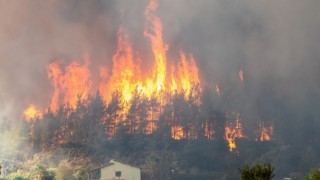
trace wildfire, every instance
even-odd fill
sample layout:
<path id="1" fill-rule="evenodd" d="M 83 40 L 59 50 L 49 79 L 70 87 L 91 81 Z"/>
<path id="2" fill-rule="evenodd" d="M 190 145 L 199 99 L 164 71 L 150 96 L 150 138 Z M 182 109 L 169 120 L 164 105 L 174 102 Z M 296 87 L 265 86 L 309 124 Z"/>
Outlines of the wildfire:
<path id="1" fill-rule="evenodd" d="M 215 91 L 218 96 L 220 96 L 220 88 L 218 84 L 216 84 L 215 87 Z"/>
<path id="2" fill-rule="evenodd" d="M 129 104 L 136 90 L 138 90 L 140 94 L 149 98 L 154 94 L 159 97 L 161 92 L 169 92 L 174 93 L 176 90 L 185 91 L 188 95 L 191 91 L 192 85 L 200 83 L 197 66 L 193 57 L 191 54 L 187 56 L 181 50 L 180 55 L 181 61 L 179 62 L 178 67 L 171 65 L 171 71 L 169 74 L 166 68 L 170 65 L 167 62 L 167 55 L 168 45 L 163 42 L 162 37 L 162 24 L 159 18 L 154 13 L 158 6 L 156 1 L 151 1 L 145 10 L 145 14 L 147 22 L 144 33 L 145 37 L 150 41 L 154 59 L 154 63 L 151 74 L 147 75 L 142 71 L 137 59 L 134 55 L 134 51 L 130 42 L 128 35 L 123 28 L 120 28 L 118 35 L 118 45 L 117 50 L 112 59 L 113 63 L 112 74 L 109 78 L 106 68 L 100 68 L 100 92 L 106 102 L 109 102 L 111 97 L 112 92 L 116 91 L 120 93 L 123 101 L 127 104 Z M 148 77 L 144 79 L 141 77 Z"/>
<path id="3" fill-rule="evenodd" d="M 240 69 L 239 74 L 238 73 L 240 81 L 243 82 L 244 80 L 244 74 L 243 69 Z"/>
<path id="4" fill-rule="evenodd" d="M 236 148 L 235 138 L 243 138 L 245 137 L 243 133 L 243 129 L 240 120 L 240 114 L 238 113 L 232 113 L 232 115 L 230 118 L 229 115 L 227 112 L 226 116 L 227 122 L 225 128 L 225 137 L 228 143 L 229 150 L 232 151 Z M 235 122 L 230 121 L 232 120 L 230 119 L 235 118 Z"/>
<path id="5" fill-rule="evenodd" d="M 273 136 L 273 127 L 271 123 L 269 126 L 264 125 L 266 124 L 262 122 L 260 122 L 259 125 L 259 140 L 262 141 L 270 141 L 271 139 L 272 134 Z"/>
<path id="6" fill-rule="evenodd" d="M 48 73 L 48 77 L 51 81 L 52 86 L 54 87 L 54 91 L 51 100 L 50 108 L 52 112 L 56 112 L 59 106 L 60 105 L 65 104 L 69 105 L 73 110 L 75 108 L 78 100 L 87 99 L 90 92 L 92 82 L 90 72 L 88 67 L 89 63 L 88 57 L 85 57 L 85 65 L 80 65 L 78 62 L 74 61 L 65 68 L 63 73 L 60 67 L 62 64 L 60 61 L 52 63 L 47 67 Z"/>
<path id="7" fill-rule="evenodd" d="M 145 11 L 145 15 L 147 20 L 147 22 L 144 33 L 145 37 L 147 37 L 151 42 L 152 49 L 155 61 L 154 66 L 152 78 L 154 78 L 151 80 L 153 83 L 151 87 L 152 90 L 161 91 L 162 89 L 166 90 L 166 81 L 167 65 L 167 61 L 166 54 L 168 49 L 168 45 L 163 42 L 162 33 L 162 24 L 160 20 L 154 13 L 157 8 L 158 5 L 156 1 L 151 1 L 147 7 Z"/>
<path id="8" fill-rule="evenodd" d="M 177 64 L 169 63 L 167 55 L 168 45 L 163 40 L 163 28 L 161 20 L 155 13 L 157 9 L 158 5 L 156 1 L 151 0 L 144 12 L 146 19 L 144 34 L 145 38 L 150 41 L 153 58 L 153 65 L 151 71 L 146 72 L 142 70 L 139 62 L 150 61 L 137 56 L 130 41 L 130 37 L 123 26 L 118 30 L 117 49 L 112 58 L 113 66 L 110 72 L 107 67 L 99 66 L 99 82 L 94 82 L 89 68 L 90 62 L 89 57 L 85 56 L 83 64 L 75 60 L 69 64 L 65 64 L 62 60 L 53 62 L 47 66 L 47 74 L 53 88 L 53 91 L 49 107 L 53 113 L 57 112 L 59 106 L 63 105 L 75 110 L 78 100 L 87 100 L 91 92 L 99 91 L 103 99 L 108 104 L 112 98 L 112 94 L 116 92 L 119 93 L 123 109 L 120 117 L 125 118 L 130 107 L 133 96 L 138 91 L 139 95 L 148 99 L 154 98 L 160 106 L 166 101 L 162 96 L 167 93 L 172 94 L 179 92 L 184 92 L 186 100 L 193 92 L 192 87 L 200 82 L 197 65 L 195 59 L 192 54 L 187 53 L 180 51 L 180 60 Z M 153 121 L 156 114 L 149 114 L 147 126 L 148 129 L 146 133 L 151 133 L 156 129 L 156 125 Z M 98 84 L 98 88 L 95 90 L 92 84 Z M 120 122 L 122 118 L 117 121 Z"/>
<path id="9" fill-rule="evenodd" d="M 40 118 L 42 117 L 42 113 L 35 105 L 31 104 L 27 109 L 26 108 L 23 114 L 25 119 L 25 120 L 30 121 L 31 119 Z"/>
<path id="10" fill-rule="evenodd" d="M 178 86 L 178 90 L 184 90 L 186 95 L 189 95 L 191 92 L 192 86 L 195 84 L 199 84 L 200 82 L 198 73 L 198 69 L 196 65 L 195 61 L 192 55 L 189 55 L 189 62 L 187 59 L 186 55 L 182 52 L 180 52 L 181 61 L 180 62 L 178 68 L 178 78 L 180 83 L 181 81 L 181 85 L 180 89 Z"/>
<path id="11" fill-rule="evenodd" d="M 109 76 L 105 67 L 100 68 L 100 77 L 102 81 L 100 83 L 100 92 L 102 96 L 106 102 L 110 102 L 112 93 L 115 92 L 120 92 L 123 102 L 125 106 L 125 110 L 128 110 L 130 100 L 131 100 L 136 89 L 138 84 L 140 73 L 139 67 L 135 65 L 133 57 L 133 50 L 131 45 L 128 39 L 128 36 L 123 28 L 120 28 L 118 35 L 118 47 L 116 52 L 113 56 L 112 61 L 113 59 L 113 65 L 112 74 L 109 80 Z"/>
<path id="12" fill-rule="evenodd" d="M 184 135 L 183 132 L 183 128 L 180 126 L 175 126 L 171 128 L 171 130 L 172 138 L 177 140 L 182 139 Z"/>
<path id="13" fill-rule="evenodd" d="M 99 77 L 97 81 L 92 77 L 89 56 L 85 56 L 82 64 L 75 60 L 68 64 L 64 63 L 62 60 L 53 62 L 47 66 L 47 75 L 53 88 L 53 92 L 50 101 L 49 108 L 55 114 L 61 105 L 68 106 L 72 111 L 76 108 L 79 100 L 87 100 L 92 93 L 98 91 L 105 103 L 110 103 L 115 92 L 119 94 L 120 102 L 123 108 L 121 116 L 117 116 L 117 121 L 108 128 L 113 128 L 112 133 L 115 134 L 118 122 L 124 121 L 134 100 L 136 93 L 144 100 L 151 102 L 150 112 L 146 112 L 147 116 L 142 118 L 146 121 L 144 134 L 152 134 L 157 127 L 156 119 L 157 121 L 166 101 L 166 95 L 171 96 L 183 92 L 185 100 L 189 100 L 195 95 L 193 87 L 196 85 L 201 85 L 198 69 L 195 58 L 192 54 L 179 51 L 179 61 L 175 63 L 171 62 L 167 54 L 169 47 L 163 40 L 163 28 L 161 20 L 155 13 L 158 6 L 157 1 L 151 0 L 144 12 L 146 18 L 146 22 L 144 32 L 144 36 L 150 43 L 153 55 L 152 59 L 153 63 L 150 71 L 146 72 L 142 67 L 141 62 L 150 60 L 138 56 L 133 47 L 129 35 L 126 31 L 125 27 L 121 27 L 118 32 L 117 45 L 116 51 L 112 57 L 113 66 L 109 69 L 104 66 L 98 67 Z M 243 130 L 239 113 L 227 113 L 226 114 L 225 134 L 224 135 L 230 151 L 233 151 L 236 147 L 235 139 L 240 138 L 244 138 Z M 177 123 L 171 126 L 171 137 L 178 140 L 189 137 L 189 133 L 185 132 L 181 124 Z M 273 133 L 273 126 L 267 127 L 263 124 L 260 124 L 259 137 L 257 140 L 264 141 L 270 141 Z M 43 117 L 41 111 L 32 104 L 24 112 L 24 116 L 27 121 L 39 117 Z M 55 133 L 53 141 L 63 145 L 64 142 L 65 132 L 70 132 L 73 136 L 73 131 L 67 126 L 65 126 Z M 203 135 L 209 139 L 213 139 L 215 134 L 214 127 L 214 123 L 201 124 L 205 129 Z M 244 82 L 244 73 L 241 68 L 238 75 L 241 82 Z M 215 86 L 215 93 L 220 96 L 220 87 L 217 83 Z M 199 136 L 191 134 L 191 138 L 196 138 Z M 153 108 L 152 103 L 157 104 Z M 93 86 L 94 83 L 97 87 Z"/>

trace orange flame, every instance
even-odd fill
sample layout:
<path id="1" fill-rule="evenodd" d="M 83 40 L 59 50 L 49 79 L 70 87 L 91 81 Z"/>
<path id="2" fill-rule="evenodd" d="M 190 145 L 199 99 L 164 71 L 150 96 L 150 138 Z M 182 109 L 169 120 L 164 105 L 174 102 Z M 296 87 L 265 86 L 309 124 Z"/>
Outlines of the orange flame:
<path id="1" fill-rule="evenodd" d="M 239 74 L 239 78 L 242 83 L 244 80 L 244 74 L 243 69 L 240 69 Z"/>
<path id="2" fill-rule="evenodd" d="M 32 105 L 28 105 L 30 106 L 26 109 L 25 110 L 23 114 L 24 114 L 24 117 L 26 121 L 29 121 L 36 118 L 42 118 L 42 113 L 35 105 L 31 104 Z"/>
<path id="3" fill-rule="evenodd" d="M 88 67 L 89 61 L 86 57 L 84 65 L 80 65 L 78 62 L 74 61 L 65 68 L 64 74 L 60 68 L 62 62 L 57 62 L 51 63 L 48 67 L 48 77 L 51 81 L 51 83 L 54 88 L 53 95 L 51 101 L 50 108 L 53 112 L 57 111 L 59 104 L 68 104 L 73 110 L 76 106 L 78 99 L 82 100 L 87 99 L 90 92 L 92 82 L 90 72 Z M 62 103 L 59 102 L 62 101 Z"/>
<path id="4" fill-rule="evenodd" d="M 171 127 L 171 130 L 172 138 L 178 140 L 183 139 L 184 135 L 183 132 L 183 128 L 180 126 L 175 126 Z"/>
<path id="5" fill-rule="evenodd" d="M 113 63 L 112 75 L 109 80 L 109 82 L 107 78 L 108 76 L 106 68 L 100 68 L 100 75 L 103 80 L 100 84 L 100 91 L 105 101 L 110 102 L 112 92 L 118 91 L 123 99 L 124 102 L 128 103 L 132 99 L 134 91 L 137 86 L 137 80 L 139 75 L 139 71 L 135 65 L 133 58 L 133 50 L 131 45 L 128 40 L 128 36 L 121 27 L 119 31 L 118 42 L 118 46 L 117 50 L 112 59 Z"/>
<path id="6" fill-rule="evenodd" d="M 259 140 L 262 141 L 271 141 L 271 137 L 273 134 L 273 128 L 272 124 L 269 124 L 271 125 L 266 127 L 265 123 L 261 122 L 260 121 L 259 127 L 260 131 L 260 135 Z"/>
<path id="7" fill-rule="evenodd" d="M 106 67 L 99 67 L 99 82 L 95 82 L 100 87 L 93 89 L 93 82 L 89 68 L 90 62 L 88 56 L 85 56 L 83 64 L 73 60 L 70 64 L 65 65 L 62 61 L 57 61 L 48 65 L 47 70 L 47 75 L 53 87 L 53 92 L 49 107 L 52 112 L 57 112 L 60 105 L 69 105 L 72 109 L 76 108 L 78 100 L 87 100 L 91 92 L 98 89 L 103 99 L 107 103 L 111 102 L 112 93 L 117 92 L 120 94 L 120 100 L 124 108 L 121 118 L 126 116 L 136 91 L 144 98 L 148 101 L 155 100 L 157 105 L 147 113 L 147 121 L 145 133 L 150 134 L 156 130 L 157 126 L 155 122 L 161 112 L 164 94 L 174 95 L 177 92 L 184 92 L 186 100 L 193 92 L 193 86 L 200 83 L 199 71 L 195 59 L 192 54 L 186 53 L 182 51 L 179 52 L 180 58 L 178 64 L 170 63 L 170 59 L 167 57 L 168 45 L 163 41 L 162 26 L 162 22 L 155 12 L 158 6 L 157 1 L 151 0 L 145 10 L 146 22 L 144 31 L 144 35 L 150 42 L 153 55 L 153 65 L 151 71 L 147 73 L 143 71 L 129 38 L 124 28 L 120 28 L 118 32 L 117 49 L 112 58 L 113 66 L 110 73 Z M 230 113 L 226 112 L 225 135 L 224 133 L 230 152 L 237 148 L 235 140 L 238 138 L 245 138 L 239 113 Z M 257 141 L 270 141 L 273 134 L 273 125 L 267 126 L 260 122 L 259 132 L 257 137 Z M 28 121 L 37 117 L 41 118 L 42 114 L 40 110 L 31 104 L 23 113 L 24 118 Z M 176 125 L 172 125 L 171 130 L 172 138 L 177 140 L 189 137 L 189 133 L 185 132 L 182 126 Z M 68 129 L 73 136 L 73 131 L 69 129 L 71 127 L 66 126 L 60 128 L 59 132 L 55 132 L 55 137 L 53 141 L 61 144 L 65 143 L 65 136 Z M 203 124 L 205 130 L 204 135 L 209 139 L 213 139 L 215 134 L 214 128 L 214 124 Z M 244 82 L 244 72 L 241 68 L 238 75 L 241 82 Z M 216 95 L 220 96 L 220 87 L 216 83 L 215 88 Z M 113 128 L 112 133 L 116 132 L 116 124 L 112 124 L 109 128 Z M 120 121 L 121 119 L 117 119 L 116 123 Z M 196 135 L 191 136 L 196 138 Z"/>
<path id="8" fill-rule="evenodd" d="M 225 137 L 228 143 L 229 150 L 232 151 L 236 148 L 235 138 L 243 138 L 245 137 L 243 133 L 243 129 L 240 120 L 240 114 L 236 112 L 235 119 L 236 117 L 235 124 L 231 122 L 230 123 L 229 115 L 227 112 L 227 122 L 225 128 Z"/>
<path id="9" fill-rule="evenodd" d="M 189 61 L 188 63 L 186 55 L 182 52 L 180 52 L 181 61 L 180 62 L 178 67 L 179 69 L 178 74 L 179 74 L 178 76 L 181 83 L 181 86 L 179 90 L 184 90 L 187 97 L 190 93 L 193 85 L 200 83 L 200 82 L 198 74 L 198 69 L 195 63 L 195 61 L 192 55 L 189 56 Z"/>
<path id="10" fill-rule="evenodd" d="M 145 11 L 145 14 L 147 19 L 146 30 L 145 28 L 144 34 L 151 42 L 152 49 L 155 61 L 153 75 L 152 79 L 153 83 L 151 87 L 152 90 L 160 91 L 166 89 L 166 83 L 167 61 L 166 54 L 168 49 L 168 45 L 163 43 L 162 32 L 162 24 L 160 20 L 154 13 L 154 12 L 157 8 L 158 5 L 156 1 L 150 1 L 150 2 Z"/>
<path id="11" fill-rule="evenodd" d="M 218 96 L 220 96 L 220 88 L 218 84 L 216 84 L 215 87 L 215 91 Z"/>
<path id="12" fill-rule="evenodd" d="M 107 103 L 111 102 L 113 92 L 118 92 L 120 96 L 120 100 L 124 108 L 123 112 L 120 112 L 123 118 L 127 114 L 133 97 L 135 92 L 138 91 L 139 95 L 149 100 L 153 97 L 161 107 L 166 100 L 162 98 L 166 93 L 171 94 L 178 92 L 184 92 L 187 99 L 193 92 L 192 86 L 196 84 L 200 84 L 199 72 L 195 59 L 192 54 L 187 54 L 181 51 L 180 54 L 180 60 L 177 64 L 169 63 L 167 55 L 168 46 L 163 40 L 163 36 L 162 32 L 163 28 L 161 20 L 155 13 L 158 5 L 156 1 L 151 0 L 145 10 L 146 22 L 144 32 L 144 37 L 150 41 L 153 58 L 153 64 L 150 72 L 143 72 L 139 62 L 143 57 L 138 58 L 131 43 L 128 35 L 123 27 L 118 30 L 117 49 L 112 58 L 113 65 L 110 73 L 106 67 L 99 67 L 99 82 L 94 82 L 98 85 L 98 89 L 103 99 Z M 51 63 L 47 68 L 47 74 L 54 89 L 49 106 L 52 112 L 57 112 L 60 105 L 69 105 L 72 109 L 76 109 L 77 101 L 87 99 L 91 92 L 94 92 L 93 83 L 89 66 L 89 58 L 85 56 L 84 65 L 74 61 L 66 65 L 61 61 Z M 151 133 L 156 129 L 156 125 L 153 121 L 157 115 L 156 113 L 161 111 L 160 107 L 155 114 L 151 113 L 150 117 L 145 118 L 148 120 L 146 133 Z"/>

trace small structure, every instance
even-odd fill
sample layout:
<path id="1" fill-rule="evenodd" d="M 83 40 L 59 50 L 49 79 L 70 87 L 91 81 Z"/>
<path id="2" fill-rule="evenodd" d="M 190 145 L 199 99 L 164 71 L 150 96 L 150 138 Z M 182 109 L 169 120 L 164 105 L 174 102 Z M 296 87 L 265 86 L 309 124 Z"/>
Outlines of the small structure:
<path id="1" fill-rule="evenodd" d="M 89 179 L 92 180 L 141 180 L 141 172 L 140 168 L 130 165 L 122 163 L 113 160 L 109 160 L 111 161 L 107 164 L 106 165 L 95 168 L 90 171 Z"/>

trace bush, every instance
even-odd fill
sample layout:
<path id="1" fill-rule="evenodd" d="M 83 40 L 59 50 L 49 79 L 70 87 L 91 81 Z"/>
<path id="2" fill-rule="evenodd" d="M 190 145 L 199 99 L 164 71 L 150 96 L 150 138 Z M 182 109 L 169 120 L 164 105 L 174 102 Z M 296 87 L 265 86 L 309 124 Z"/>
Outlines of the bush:
<path id="1" fill-rule="evenodd" d="M 75 180 L 75 178 L 73 176 L 73 170 L 71 168 L 64 166 L 59 166 L 57 170 L 56 171 L 56 175 L 55 179 L 58 180 Z"/>
<path id="2" fill-rule="evenodd" d="M 27 172 L 21 172 L 17 171 L 19 172 L 12 173 L 8 175 L 5 179 L 12 180 L 29 180 L 30 176 L 31 175 Z"/>
<path id="3" fill-rule="evenodd" d="M 74 176 L 76 180 L 84 180 L 88 179 L 90 168 L 87 167 L 85 168 L 78 169 L 73 172 L 73 176 Z"/>
<path id="4" fill-rule="evenodd" d="M 268 163 L 263 165 L 258 164 L 254 165 L 255 166 L 250 167 L 247 165 L 243 167 L 240 169 L 241 177 L 242 180 L 271 180 L 274 176 L 275 175 L 274 172 L 275 168 L 273 167 Z"/>
<path id="5" fill-rule="evenodd" d="M 48 170 L 46 166 L 42 165 L 37 165 L 33 166 L 30 170 L 30 173 L 31 177 L 36 178 L 43 180 L 53 180 L 55 176 L 54 171 L 52 170 Z"/>
<path id="6" fill-rule="evenodd" d="M 312 169 L 309 173 L 309 174 L 305 176 L 304 180 L 319 180 L 320 178 L 320 168 L 318 169 Z"/>

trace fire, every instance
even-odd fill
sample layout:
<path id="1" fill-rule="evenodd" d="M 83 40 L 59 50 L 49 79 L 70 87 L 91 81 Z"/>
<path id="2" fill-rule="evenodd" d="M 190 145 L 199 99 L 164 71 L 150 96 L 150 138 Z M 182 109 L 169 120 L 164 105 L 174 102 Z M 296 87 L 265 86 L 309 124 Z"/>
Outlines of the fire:
<path id="1" fill-rule="evenodd" d="M 227 112 L 226 116 L 227 122 L 225 128 L 225 137 L 228 143 L 229 150 L 232 151 L 236 148 L 235 138 L 244 138 L 243 130 L 242 125 L 240 121 L 240 114 L 238 113 L 232 113 L 232 117 L 229 117 L 229 115 Z M 231 118 L 235 118 L 235 123 L 231 122 Z"/>
<path id="2" fill-rule="evenodd" d="M 155 62 L 153 71 L 152 78 L 153 83 L 151 87 L 152 90 L 160 91 L 166 89 L 166 81 L 167 65 L 167 61 L 166 54 L 168 49 L 168 45 L 163 42 L 162 33 L 162 24 L 159 18 L 154 13 L 157 8 L 158 5 L 156 1 L 151 1 L 147 7 L 145 11 L 145 14 L 147 21 L 146 27 L 144 33 L 145 37 L 147 37 L 151 42 L 152 50 L 154 57 Z"/>
<path id="3" fill-rule="evenodd" d="M 118 33 L 118 46 L 117 50 L 112 59 L 113 63 L 112 75 L 108 82 L 108 74 L 106 68 L 100 68 L 100 75 L 102 80 L 100 84 L 100 92 L 106 102 L 110 102 L 112 92 L 116 91 L 120 93 L 122 98 L 124 102 L 129 103 L 137 86 L 137 80 L 139 73 L 138 67 L 136 67 L 133 58 L 133 50 L 131 45 L 128 40 L 128 36 L 125 32 L 121 27 Z"/>
<path id="4" fill-rule="evenodd" d="M 213 139 L 215 134 L 214 127 L 211 125 L 207 123 L 205 123 L 204 126 L 204 131 L 205 129 L 204 136 L 208 139 Z"/>
<path id="5" fill-rule="evenodd" d="M 184 135 L 183 132 L 183 128 L 180 126 L 173 126 L 171 129 L 172 138 L 178 140 L 183 139 Z"/>
<path id="6" fill-rule="evenodd" d="M 189 95 L 194 84 L 199 84 L 200 82 L 198 74 L 198 69 L 196 65 L 195 61 L 192 55 L 189 55 L 189 62 L 187 59 L 186 55 L 182 52 L 180 52 L 181 61 L 180 62 L 178 68 L 179 68 L 178 75 L 179 75 L 178 77 L 181 83 L 181 86 L 179 90 L 184 90 L 186 95 Z"/>
<path id="7" fill-rule="evenodd" d="M 26 108 L 23 114 L 25 119 L 25 120 L 30 121 L 31 119 L 40 118 L 42 117 L 42 113 L 35 105 L 31 104 L 27 109 Z"/>
<path id="8" fill-rule="evenodd" d="M 260 122 L 259 127 L 260 134 L 259 135 L 259 140 L 262 141 L 270 141 L 271 139 L 272 134 L 273 136 L 273 127 L 271 123 L 269 126 L 264 125 L 266 124 L 262 122 Z"/>
<path id="9" fill-rule="evenodd" d="M 243 69 L 240 69 L 239 74 L 239 78 L 242 83 L 244 80 L 244 74 Z"/>
<path id="10" fill-rule="evenodd" d="M 169 46 L 163 40 L 163 27 L 160 19 L 155 12 L 158 6 L 156 1 L 151 0 L 145 10 L 146 22 L 144 32 L 144 36 L 150 43 L 153 56 L 153 63 L 151 71 L 145 72 L 139 62 L 151 61 L 142 57 L 138 57 L 131 44 L 129 34 L 126 32 L 125 27 L 121 27 L 118 32 L 117 45 L 117 49 L 112 58 L 113 65 L 110 72 L 105 66 L 99 66 L 99 81 L 94 83 L 89 66 L 91 61 L 86 55 L 82 64 L 75 60 L 69 64 L 65 64 L 62 60 L 53 62 L 47 66 L 47 74 L 53 88 L 53 91 L 49 107 L 52 112 L 56 113 L 60 106 L 65 105 L 74 110 L 79 100 L 86 100 L 90 96 L 92 92 L 99 90 L 100 94 L 105 102 L 109 104 L 112 99 L 112 94 L 118 93 L 123 109 L 120 117 L 117 122 L 123 121 L 127 114 L 133 99 L 135 93 L 138 92 L 139 96 L 146 98 L 149 101 L 154 100 L 161 106 L 153 108 L 151 113 L 148 112 L 146 133 L 150 134 L 157 128 L 154 119 L 161 111 L 161 107 L 167 100 L 162 97 L 166 94 L 174 94 L 178 92 L 183 92 L 186 99 L 193 95 L 193 86 L 200 84 L 199 72 L 195 59 L 192 54 L 179 51 L 180 61 L 176 64 L 168 62 L 167 52 Z M 92 84 L 98 85 L 95 90 Z"/>
<path id="11" fill-rule="evenodd" d="M 173 94 L 178 90 L 178 86 L 174 75 L 175 67 L 173 66 L 171 66 L 171 85 L 172 83 L 171 88 L 171 93 Z"/>
<path id="12" fill-rule="evenodd" d="M 157 2 L 151 0 L 145 11 L 146 19 L 147 21 L 144 33 L 145 37 L 150 41 L 153 54 L 154 62 L 151 74 L 145 74 L 139 65 L 139 60 L 134 55 L 134 51 L 130 42 L 128 35 L 123 28 L 120 28 L 118 35 L 118 45 L 117 50 L 112 59 L 113 63 L 112 73 L 109 78 L 106 68 L 100 68 L 100 77 L 101 81 L 99 90 L 106 102 L 110 101 L 112 92 L 120 92 L 122 100 L 126 105 L 125 109 L 128 109 L 128 107 L 135 91 L 138 90 L 141 95 L 149 98 L 150 99 L 152 95 L 156 95 L 158 100 L 160 99 L 160 92 L 166 92 L 185 91 L 187 95 L 191 92 L 192 85 L 200 83 L 197 66 L 194 58 L 191 54 L 187 55 L 181 51 L 180 54 L 180 62 L 178 63 L 178 67 L 171 65 L 171 72 L 168 73 L 167 67 L 170 66 L 167 61 L 167 55 L 168 45 L 163 42 L 162 28 L 162 24 L 159 18 L 154 13 L 157 8 Z"/>
<path id="13" fill-rule="evenodd" d="M 160 18 L 156 16 L 156 12 L 158 5 L 156 1 L 151 0 L 143 13 L 146 17 L 146 22 L 144 32 L 144 36 L 150 43 L 152 54 L 153 55 L 151 59 L 138 55 L 143 53 L 136 52 L 125 27 L 121 27 L 118 31 L 117 38 L 117 47 L 112 59 L 112 67 L 100 66 L 96 69 L 90 66 L 90 60 L 88 55 L 84 56 L 83 64 L 75 60 L 68 64 L 61 60 L 53 62 L 47 66 L 47 75 L 53 88 L 53 90 L 48 107 L 55 114 L 60 106 L 68 106 L 71 110 L 75 110 L 79 100 L 86 100 L 98 90 L 106 105 L 114 100 L 112 95 L 116 93 L 123 108 L 117 112 L 115 123 L 108 125 L 103 124 L 105 129 L 113 129 L 108 132 L 111 137 L 117 132 L 118 123 L 127 121 L 133 102 L 138 94 L 140 101 L 146 101 L 148 106 L 145 111 L 146 117 L 139 117 L 141 121 L 146 121 L 144 132 L 146 134 L 151 134 L 157 129 L 157 125 L 156 121 L 162 113 L 166 103 L 170 102 L 170 97 L 184 93 L 181 99 L 189 100 L 196 96 L 194 89 L 195 85 L 201 85 L 198 69 L 195 58 L 191 53 L 187 53 L 180 50 L 178 59 L 174 64 L 167 54 L 170 46 L 163 41 L 163 26 Z M 204 135 L 208 139 L 214 139 L 216 133 L 214 129 L 215 123 L 207 123 L 201 124 L 204 128 L 204 132 L 190 134 L 186 129 L 193 132 L 198 127 L 193 124 L 188 125 L 187 128 L 182 127 L 180 122 L 171 124 L 171 138 L 178 140 L 192 138 L 196 138 Z M 232 151 L 237 147 L 235 142 L 237 138 L 245 138 L 239 113 L 234 112 L 232 113 L 226 112 L 226 119 L 224 137 L 228 144 L 229 150 Z M 260 123 L 257 141 L 270 141 L 273 133 L 273 125 L 267 126 L 264 123 Z M 73 137 L 73 131 L 70 126 L 65 125 L 55 132 L 53 142 L 60 144 L 64 144 L 68 132 Z M 32 104 L 22 113 L 27 121 L 36 118 L 42 118 L 42 112 Z M 141 62 L 152 61 L 153 63 L 149 71 L 144 70 Z M 215 93 L 220 97 L 221 92 L 219 84 L 215 84 L 214 89 Z M 241 82 L 244 82 L 244 72 L 241 68 L 238 75 Z M 98 80 L 94 79 L 91 72 L 98 70 L 99 76 Z M 104 116 L 101 121 L 106 121 Z M 130 130 L 134 132 L 134 127 Z"/>
<path id="14" fill-rule="evenodd" d="M 268 131 L 264 126 L 262 129 L 260 140 L 261 141 L 270 141 L 271 139 L 271 137 Z"/>
<path id="15" fill-rule="evenodd" d="M 71 108 L 75 108 L 78 100 L 87 99 L 90 92 L 92 82 L 90 72 L 88 67 L 89 63 L 88 57 L 85 57 L 85 65 L 80 65 L 78 62 L 74 61 L 72 63 L 65 67 L 64 72 L 60 69 L 62 64 L 60 61 L 51 63 L 47 68 L 48 72 L 48 77 L 51 81 L 52 86 L 54 87 L 54 91 L 51 100 L 50 108 L 52 112 L 56 112 L 60 104 L 68 104 Z"/>
<path id="16" fill-rule="evenodd" d="M 215 91 L 218 96 L 220 96 L 220 88 L 218 84 L 216 84 L 215 87 Z"/>

